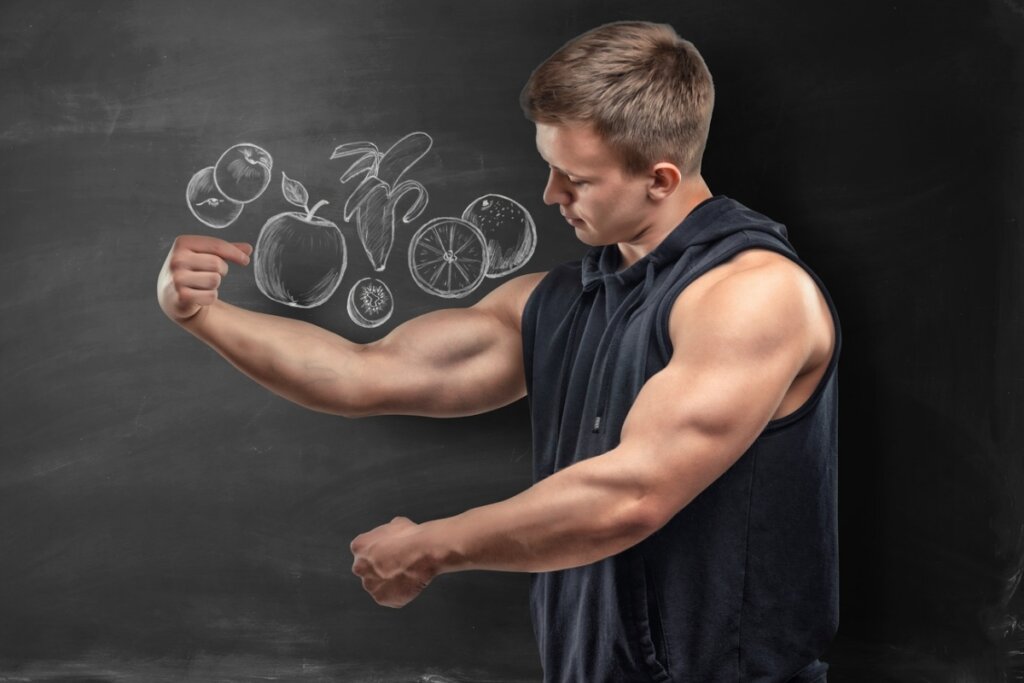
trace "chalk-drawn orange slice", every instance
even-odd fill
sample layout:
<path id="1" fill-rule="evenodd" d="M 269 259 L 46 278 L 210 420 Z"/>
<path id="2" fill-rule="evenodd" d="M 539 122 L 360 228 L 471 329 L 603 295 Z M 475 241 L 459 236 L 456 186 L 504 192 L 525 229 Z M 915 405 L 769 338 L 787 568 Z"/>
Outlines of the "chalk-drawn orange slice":
<path id="1" fill-rule="evenodd" d="M 440 217 L 427 222 L 415 233 L 410 243 L 408 254 L 410 272 L 417 285 L 426 292 L 444 298 L 461 298 L 475 290 L 483 280 L 487 271 L 488 257 L 485 238 L 479 229 L 468 222 L 458 218 Z"/>

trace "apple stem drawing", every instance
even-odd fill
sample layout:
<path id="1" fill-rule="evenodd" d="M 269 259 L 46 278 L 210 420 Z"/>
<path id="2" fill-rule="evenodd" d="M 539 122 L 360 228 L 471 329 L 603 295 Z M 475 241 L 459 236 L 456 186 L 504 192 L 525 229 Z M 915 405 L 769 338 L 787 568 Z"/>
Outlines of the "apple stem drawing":
<path id="1" fill-rule="evenodd" d="M 433 142 L 430 136 L 422 132 L 413 132 L 403 137 L 382 153 L 373 142 L 355 142 L 342 144 L 335 149 L 330 159 L 357 156 L 339 179 L 343 184 L 360 175 L 364 178 L 347 200 L 344 209 L 344 219 L 349 222 L 355 214 L 357 233 L 373 268 L 378 272 L 384 270 L 394 242 L 395 222 L 395 209 L 399 199 L 409 192 L 418 193 L 415 201 L 402 217 L 402 223 L 408 223 L 416 219 L 428 205 L 429 196 L 424 186 L 417 181 L 401 179 L 430 149 Z"/>
<path id="2" fill-rule="evenodd" d="M 286 200 L 293 205 L 301 207 L 306 210 L 306 221 L 312 219 L 314 214 L 323 206 L 330 202 L 327 200 L 321 200 L 311 208 L 308 205 L 309 198 L 307 190 L 300 182 L 290 178 L 282 171 L 282 192 Z"/>

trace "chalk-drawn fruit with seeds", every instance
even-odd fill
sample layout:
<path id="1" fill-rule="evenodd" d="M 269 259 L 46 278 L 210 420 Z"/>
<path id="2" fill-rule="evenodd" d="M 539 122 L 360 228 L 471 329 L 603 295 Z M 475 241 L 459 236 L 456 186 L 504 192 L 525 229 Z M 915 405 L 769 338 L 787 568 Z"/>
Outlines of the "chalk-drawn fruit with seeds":
<path id="1" fill-rule="evenodd" d="M 408 258 L 410 271 L 416 284 L 426 292 L 445 298 L 461 298 L 475 290 L 486 276 L 488 261 L 485 238 L 478 228 L 466 221 L 457 218 L 441 217 L 432 220 L 422 226 L 414 235 L 409 245 Z"/>
<path id="2" fill-rule="evenodd" d="M 376 327 L 387 321 L 392 315 L 394 308 L 394 301 L 390 290 L 384 281 L 373 277 L 367 277 L 356 282 L 351 289 L 348 297 L 347 308 L 350 318 L 357 324 L 363 327 L 370 328 Z"/>
<path id="3" fill-rule="evenodd" d="M 282 191 L 287 201 L 304 209 L 305 213 L 295 211 L 282 213 L 272 217 L 263 225 L 253 255 L 254 269 L 257 286 L 264 295 L 277 302 L 299 308 L 310 308 L 321 305 L 334 293 L 340 283 L 347 264 L 347 255 L 344 237 L 336 224 L 315 214 L 317 210 L 329 202 L 322 200 L 312 207 L 308 208 L 308 193 L 302 184 L 282 174 Z"/>
<path id="4" fill-rule="evenodd" d="M 227 198 L 240 203 L 248 203 L 260 196 L 270 183 L 273 163 L 270 154 L 264 149 L 251 143 L 241 143 L 231 147 L 221 155 L 214 167 L 214 181 L 219 191 Z"/>
<path id="5" fill-rule="evenodd" d="M 427 191 L 419 182 L 402 179 L 406 172 L 433 146 L 430 136 L 421 132 L 413 132 L 403 137 L 382 153 L 373 142 L 357 142 L 342 144 L 335 149 L 330 158 L 335 159 L 359 155 L 339 179 L 343 184 L 362 174 L 363 179 L 346 201 L 343 218 L 348 222 L 355 215 L 357 233 L 373 268 L 378 272 L 384 270 L 394 242 L 396 210 L 399 199 L 409 192 L 417 192 L 417 197 L 401 218 L 403 223 L 408 223 L 418 217 L 427 206 L 429 199 Z"/>
<path id="6" fill-rule="evenodd" d="M 218 190 L 213 180 L 214 168 L 212 166 L 200 170 L 191 177 L 186 190 L 186 200 L 191 212 L 199 221 L 212 228 L 221 229 L 226 227 L 233 223 L 242 212 L 244 205 L 226 198 Z"/>
<path id="7" fill-rule="evenodd" d="M 528 211 L 519 203 L 507 197 L 496 194 L 488 194 L 473 201 L 462 214 L 462 219 L 478 227 L 487 241 L 487 249 L 489 257 L 487 277 L 496 278 L 507 275 L 521 268 L 533 255 L 537 241 L 535 224 Z"/>

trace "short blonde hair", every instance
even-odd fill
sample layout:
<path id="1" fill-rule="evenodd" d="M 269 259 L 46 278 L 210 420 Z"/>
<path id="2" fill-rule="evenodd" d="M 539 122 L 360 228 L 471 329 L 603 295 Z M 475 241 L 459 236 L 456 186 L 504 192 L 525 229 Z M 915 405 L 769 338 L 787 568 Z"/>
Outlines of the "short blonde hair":
<path id="1" fill-rule="evenodd" d="M 684 175 L 699 173 L 709 130 L 714 101 L 713 81 L 704 60 L 692 43 L 681 38 L 670 25 L 635 21 L 625 21 L 602 25 L 571 40 L 546 60 L 533 72 L 520 96 L 520 104 L 528 119 L 536 123 L 561 124 L 584 123 L 593 125 L 596 132 L 620 157 L 627 173 L 639 175 L 660 161 L 669 161 L 677 165 Z"/>

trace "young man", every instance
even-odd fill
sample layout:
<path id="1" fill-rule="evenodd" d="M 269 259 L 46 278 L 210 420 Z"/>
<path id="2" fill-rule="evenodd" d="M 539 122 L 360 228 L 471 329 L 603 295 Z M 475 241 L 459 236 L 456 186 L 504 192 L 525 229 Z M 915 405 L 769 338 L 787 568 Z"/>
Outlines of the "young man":
<path id="1" fill-rule="evenodd" d="M 378 603 L 399 608 L 442 573 L 474 569 L 533 572 L 531 607 L 546 681 L 612 682 L 633 681 L 824 681 L 827 666 L 818 660 L 836 630 L 838 615 L 836 504 L 838 318 L 825 287 L 791 249 L 784 227 L 724 196 L 712 196 L 699 171 L 713 107 L 712 79 L 696 49 L 666 25 L 626 22 L 602 26 L 571 41 L 533 72 L 521 102 L 536 127 L 537 148 L 550 167 L 543 201 L 557 207 L 580 240 L 593 247 L 580 262 L 509 280 L 468 309 L 436 311 L 406 322 L 375 343 L 358 345 L 303 322 L 245 311 L 216 299 L 228 262 L 247 264 L 252 247 L 205 237 L 179 237 L 169 254 L 157 284 L 164 312 L 263 386 L 309 408 L 350 417 L 384 414 L 459 416 L 491 410 L 529 395 L 534 434 L 534 486 L 511 499 L 419 525 L 400 517 L 353 540 L 354 571 Z"/>

